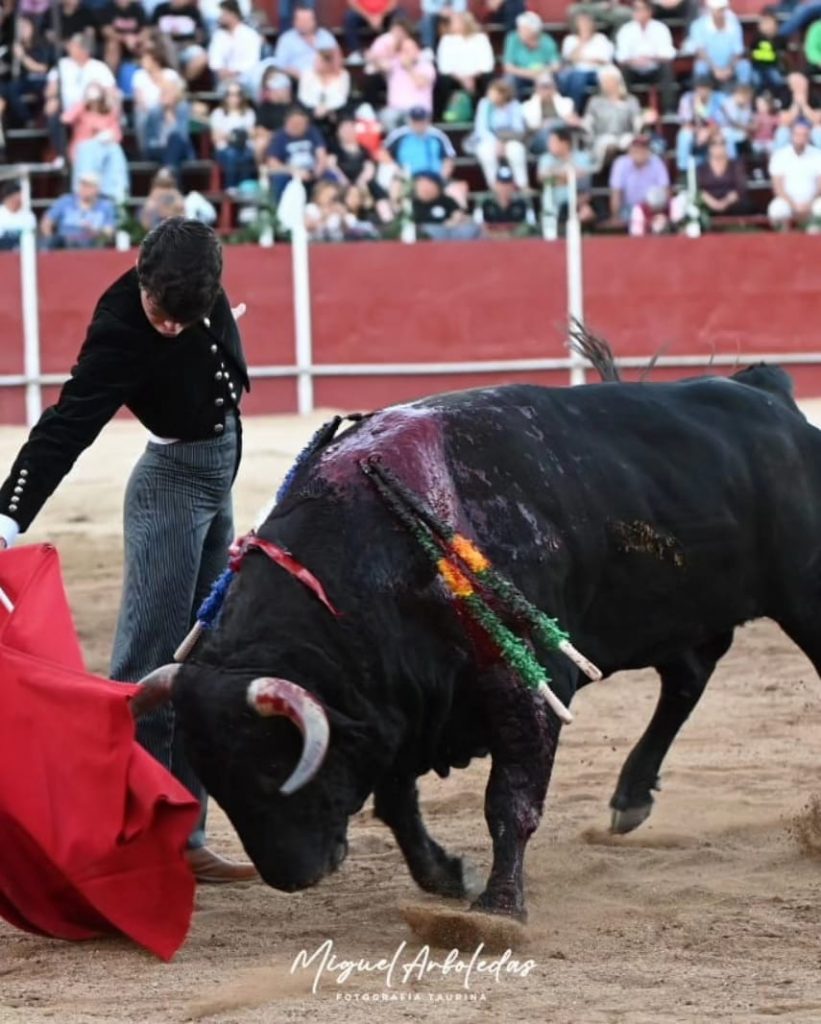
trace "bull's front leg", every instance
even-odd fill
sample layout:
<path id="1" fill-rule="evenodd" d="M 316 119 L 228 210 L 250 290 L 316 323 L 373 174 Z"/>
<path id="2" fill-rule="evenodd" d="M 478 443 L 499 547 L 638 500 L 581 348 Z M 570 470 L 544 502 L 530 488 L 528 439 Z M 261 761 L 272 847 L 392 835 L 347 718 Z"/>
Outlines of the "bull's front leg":
<path id="1" fill-rule="evenodd" d="M 407 777 L 389 777 L 378 785 L 374 793 L 374 814 L 391 829 L 403 854 L 414 881 L 425 891 L 445 897 L 464 898 L 468 895 L 465 878 L 465 865 L 460 857 L 450 855 L 431 838 L 421 817 L 418 801 L 418 792 L 415 779 Z"/>
<path id="2" fill-rule="evenodd" d="M 498 668 L 482 675 L 479 688 L 488 724 L 492 765 L 485 796 L 485 814 L 493 845 L 493 864 L 486 888 L 473 905 L 473 909 L 526 919 L 523 886 L 523 862 L 527 842 L 538 826 L 554 761 L 561 724 L 543 700 L 537 697 L 506 669 Z"/>

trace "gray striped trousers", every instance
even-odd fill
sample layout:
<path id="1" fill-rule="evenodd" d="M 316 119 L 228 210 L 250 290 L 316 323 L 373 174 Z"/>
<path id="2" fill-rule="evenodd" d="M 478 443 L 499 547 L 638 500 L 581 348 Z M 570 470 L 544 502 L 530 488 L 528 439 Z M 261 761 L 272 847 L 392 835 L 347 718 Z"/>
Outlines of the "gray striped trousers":
<path id="1" fill-rule="evenodd" d="M 231 488 L 240 456 L 240 429 L 236 416 L 228 414 L 223 434 L 205 441 L 164 444 L 150 442 L 132 472 L 126 489 L 124 508 L 124 570 L 123 589 L 109 678 L 132 683 L 172 659 L 175 650 L 192 626 L 198 607 L 226 565 L 228 548 L 233 539 Z M 202 803 L 201 821 L 189 840 L 192 847 L 204 845 L 206 794 L 185 756 L 183 732 L 178 728 L 172 706 L 167 705 L 141 718 L 137 726 L 138 741 Z"/>

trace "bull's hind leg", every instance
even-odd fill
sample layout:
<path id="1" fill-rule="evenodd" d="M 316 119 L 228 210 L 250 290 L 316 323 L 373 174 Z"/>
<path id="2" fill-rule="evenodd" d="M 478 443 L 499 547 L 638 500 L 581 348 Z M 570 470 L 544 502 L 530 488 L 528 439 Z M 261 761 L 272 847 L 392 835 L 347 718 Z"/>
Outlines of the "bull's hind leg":
<path id="1" fill-rule="evenodd" d="M 526 916 L 523 889 L 523 864 L 526 845 L 541 820 L 545 797 L 553 765 L 561 724 L 545 703 L 507 670 L 500 668 L 482 675 L 478 686 L 487 723 L 492 765 L 485 795 L 485 814 L 493 845 L 493 863 L 485 890 L 473 905 L 473 909 L 512 916 L 524 920 Z M 566 702 L 573 687 L 567 686 L 557 692 Z"/>
<path id="2" fill-rule="evenodd" d="M 403 854 L 414 881 L 425 891 L 445 897 L 464 898 L 468 895 L 465 864 L 460 857 L 450 855 L 431 838 L 426 829 L 419 810 L 417 785 L 413 778 L 388 778 L 377 786 L 374 795 L 374 808 L 376 816 L 391 829 Z"/>
<path id="3" fill-rule="evenodd" d="M 626 760 L 610 803 L 612 810 L 611 831 L 626 834 L 639 826 L 651 814 L 653 803 L 652 789 L 659 789 L 659 773 L 662 762 L 678 732 L 698 702 L 718 661 L 730 647 L 733 635 L 731 631 L 679 657 L 657 666 L 661 679 L 661 691 L 655 712 L 646 730 Z"/>

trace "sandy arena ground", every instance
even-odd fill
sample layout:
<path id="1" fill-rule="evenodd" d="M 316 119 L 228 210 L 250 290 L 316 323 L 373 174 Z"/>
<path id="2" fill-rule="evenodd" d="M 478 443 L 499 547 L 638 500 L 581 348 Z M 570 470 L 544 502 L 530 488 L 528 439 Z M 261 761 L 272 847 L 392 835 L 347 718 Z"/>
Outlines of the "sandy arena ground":
<path id="1" fill-rule="evenodd" d="M 821 794 L 819 680 L 803 655 L 769 622 L 738 631 L 737 639 L 667 761 L 655 812 L 649 822 L 628 838 L 609 836 L 607 802 L 624 758 L 649 719 L 658 692 L 654 672 L 624 674 L 584 691 L 574 705 L 577 722 L 564 732 L 544 823 L 530 846 L 527 867 L 530 922 L 519 957 L 536 961 L 528 978 L 474 976 L 468 991 L 438 974 L 388 991 L 381 976 L 354 975 L 343 985 L 326 975 L 317 994 L 310 992 L 314 971 L 288 974 L 296 954 L 332 938 L 338 958 L 388 958 L 406 940 L 400 962 L 409 963 L 420 948 L 399 914 L 401 904 L 436 906 L 413 887 L 389 833 L 364 810 L 352 824 L 350 854 L 341 872 L 314 890 L 289 896 L 255 885 L 201 888 L 190 938 L 171 965 L 163 964 L 123 940 L 59 943 L 17 932 L 0 922 L 0 1023 L 106 1024 L 202 1021 L 238 1024 L 316 1021 L 437 1021 L 460 1024 L 482 1021 L 587 1024 L 780 1020 L 821 1023 L 821 808 L 812 801 Z M 54 541 L 61 553 L 72 606 L 92 670 L 105 671 L 119 595 L 121 558 L 120 505 L 125 479 L 145 437 L 131 422 L 111 425 L 41 516 L 29 539 Z M 489 864 L 489 843 L 482 811 L 487 764 L 479 763 L 447 780 L 424 780 L 424 808 L 432 833 L 449 849 L 466 853 L 483 872 Z M 246 455 L 236 489 L 237 527 L 246 529 L 322 416 L 307 421 L 285 416 L 246 423 Z M 213 807 L 209 827 L 214 847 L 238 855 L 240 846 L 219 810 Z M 9 465 L 24 434 L 8 427 L 0 432 L 0 465 Z M 404 991 L 404 1002 L 370 1002 L 389 991 Z M 810 410 L 821 422 L 821 401 Z"/>

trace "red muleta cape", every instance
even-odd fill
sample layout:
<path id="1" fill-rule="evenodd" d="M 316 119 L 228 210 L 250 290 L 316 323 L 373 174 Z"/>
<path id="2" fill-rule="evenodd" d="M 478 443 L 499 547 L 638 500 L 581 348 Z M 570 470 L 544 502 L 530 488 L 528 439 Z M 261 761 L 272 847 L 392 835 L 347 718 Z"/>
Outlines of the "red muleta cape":
<path id="1" fill-rule="evenodd" d="M 0 585 L 15 607 L 11 613 L 0 603 L 0 915 L 20 929 L 74 941 L 119 931 L 164 959 L 170 959 L 185 939 L 192 915 L 195 883 L 184 857 L 186 841 L 198 818 L 198 801 L 137 743 L 128 700 L 138 687 L 87 674 L 64 590 L 57 552 L 50 544 L 16 548 L 0 553 Z"/>

